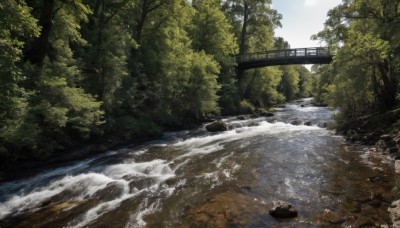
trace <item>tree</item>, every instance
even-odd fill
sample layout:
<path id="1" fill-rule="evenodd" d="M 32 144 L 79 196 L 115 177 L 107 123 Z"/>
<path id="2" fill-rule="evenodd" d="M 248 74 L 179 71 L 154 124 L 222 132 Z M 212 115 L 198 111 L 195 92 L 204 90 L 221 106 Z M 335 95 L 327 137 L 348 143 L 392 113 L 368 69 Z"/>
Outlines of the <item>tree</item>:
<path id="1" fill-rule="evenodd" d="M 270 7 L 271 1 L 267 0 L 260 1 L 250 0 L 231 0 L 225 2 L 224 7 L 228 14 L 232 24 L 234 25 L 234 30 L 238 38 L 239 48 L 239 54 L 242 55 L 248 53 L 248 52 L 261 51 L 272 49 L 273 45 L 274 28 L 281 25 L 280 24 L 281 15 L 277 13 L 278 12 Z M 256 94 L 252 92 L 253 87 L 259 86 L 253 84 L 257 79 L 253 77 L 269 71 L 266 71 L 259 69 L 249 70 L 246 72 L 238 72 L 237 77 L 238 91 L 240 99 L 254 100 L 250 98 L 251 94 Z M 262 88 L 269 90 L 274 90 L 273 82 L 270 88 L 264 87 Z M 271 96 L 270 101 L 262 102 L 263 103 L 268 103 L 276 99 Z"/>
<path id="2" fill-rule="evenodd" d="M 31 9 L 23 1 L 5 0 L 0 3 L 0 91 L 0 155 L 15 156 L 15 152 L 6 149 L 7 145 L 16 143 L 20 143 L 17 131 L 24 122 L 27 114 L 29 94 L 21 85 L 24 79 L 23 68 L 20 63 L 22 58 L 23 48 L 27 39 L 33 39 L 39 36 L 40 29 L 37 25 L 37 20 L 31 14 Z"/>
<path id="3" fill-rule="evenodd" d="M 330 98 L 334 105 L 340 106 L 345 116 L 354 117 L 378 110 L 390 110 L 397 102 L 398 84 L 400 75 L 399 60 L 399 33 L 400 13 L 398 9 L 400 2 L 397 0 L 392 1 L 380 0 L 371 1 L 363 0 L 361 1 L 343 1 L 343 3 L 329 12 L 329 18 L 325 24 L 325 29 L 313 38 L 319 38 L 328 42 L 333 50 L 337 50 L 337 55 L 335 58 L 335 64 L 334 79 L 330 88 L 331 93 Z"/>
<path id="4" fill-rule="evenodd" d="M 237 54 L 238 50 L 238 46 L 234 35 L 232 26 L 221 8 L 221 1 L 217 0 L 199 0 L 191 2 L 196 11 L 193 17 L 193 25 L 190 34 L 191 38 L 193 41 L 193 48 L 197 51 L 203 51 L 214 58 L 220 64 L 220 71 L 218 79 L 218 83 L 222 86 L 218 93 L 220 97 L 219 104 L 224 115 L 233 114 L 237 111 L 237 104 L 238 100 L 235 75 L 234 68 L 233 70 L 234 60 L 233 55 Z"/>
<path id="5" fill-rule="evenodd" d="M 299 80 L 300 82 L 299 74 L 295 67 L 293 66 L 281 66 L 280 68 L 282 72 L 282 78 L 278 91 L 284 95 L 287 101 L 290 101 L 296 99 L 299 92 Z"/>
<path id="6" fill-rule="evenodd" d="M 193 2 L 193 4 L 196 11 L 193 17 L 193 29 L 192 33 L 193 46 L 195 50 L 204 51 L 208 54 L 213 55 L 217 61 L 221 62 L 228 56 L 236 54 L 238 49 L 234 36 L 232 32 L 232 28 L 224 14 L 220 9 L 220 0 L 200 0 Z"/>

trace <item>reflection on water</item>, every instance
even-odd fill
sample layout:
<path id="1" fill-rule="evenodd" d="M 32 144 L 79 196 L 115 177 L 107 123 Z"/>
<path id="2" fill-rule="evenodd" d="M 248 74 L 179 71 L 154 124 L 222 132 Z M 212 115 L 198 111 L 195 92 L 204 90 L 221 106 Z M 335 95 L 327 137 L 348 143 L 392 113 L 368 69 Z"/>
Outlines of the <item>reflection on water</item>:
<path id="1" fill-rule="evenodd" d="M 28 227 L 37 226 L 60 227 L 188 227 L 196 226 L 217 227 L 238 226 L 257 227 L 284 226 L 305 227 L 326 225 L 359 226 L 378 226 L 389 223 L 387 211 L 391 198 L 390 191 L 394 184 L 391 163 L 388 158 L 364 146 L 350 144 L 320 126 L 331 120 L 332 112 L 325 108 L 308 106 L 307 101 L 293 103 L 279 109 L 274 117 L 243 120 L 238 120 L 234 117 L 225 119 L 231 130 L 219 133 L 208 133 L 203 129 L 165 134 L 163 139 L 142 145 L 111 152 L 68 166 L 46 171 L 33 178 L 0 184 L 0 227 Z M 300 212 L 296 219 L 278 220 L 271 217 L 267 212 L 275 199 L 290 202 Z"/>

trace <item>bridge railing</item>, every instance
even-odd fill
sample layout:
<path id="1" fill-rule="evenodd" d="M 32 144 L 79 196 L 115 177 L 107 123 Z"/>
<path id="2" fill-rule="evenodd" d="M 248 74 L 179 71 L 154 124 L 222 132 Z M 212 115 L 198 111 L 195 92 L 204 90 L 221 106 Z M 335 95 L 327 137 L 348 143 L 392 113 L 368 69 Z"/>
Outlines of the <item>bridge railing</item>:
<path id="1" fill-rule="evenodd" d="M 291 49 L 277 50 L 273 50 L 262 52 L 251 53 L 243 55 L 239 55 L 235 57 L 238 63 L 260 60 L 269 59 L 275 59 L 282 58 L 295 57 L 316 56 L 316 57 L 321 56 L 329 56 L 333 55 L 330 52 L 329 48 L 323 47 L 314 47 L 310 48 L 301 48 Z"/>

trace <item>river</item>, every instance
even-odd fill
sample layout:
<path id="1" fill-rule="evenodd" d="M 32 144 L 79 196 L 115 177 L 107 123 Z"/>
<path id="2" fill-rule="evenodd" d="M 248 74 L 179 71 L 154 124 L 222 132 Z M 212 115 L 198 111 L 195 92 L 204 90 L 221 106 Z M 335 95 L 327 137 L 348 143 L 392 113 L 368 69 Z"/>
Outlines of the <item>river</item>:
<path id="1" fill-rule="evenodd" d="M 352 144 L 323 127 L 331 118 L 333 112 L 323 107 L 312 107 L 308 98 L 277 109 L 274 116 L 242 120 L 232 117 L 224 119 L 231 130 L 217 133 L 207 133 L 203 127 L 195 130 L 167 133 L 159 140 L 112 151 L 54 169 L 44 171 L 31 177 L 0 184 L 0 227 L 281 227 L 316 227 L 330 225 L 349 227 L 390 225 L 387 210 L 391 202 L 391 190 L 394 184 L 393 160 L 367 146 Z M 268 212 L 275 200 L 284 200 L 298 210 L 298 217 L 291 219 L 274 219 Z"/>

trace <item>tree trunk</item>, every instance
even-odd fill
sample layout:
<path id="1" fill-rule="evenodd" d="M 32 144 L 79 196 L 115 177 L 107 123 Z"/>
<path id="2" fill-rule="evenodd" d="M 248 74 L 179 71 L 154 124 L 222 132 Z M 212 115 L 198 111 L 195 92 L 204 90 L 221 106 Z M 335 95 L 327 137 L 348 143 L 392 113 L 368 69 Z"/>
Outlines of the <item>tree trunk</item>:
<path id="1" fill-rule="evenodd" d="M 387 111 L 388 110 L 393 107 L 396 103 L 396 97 L 397 87 L 395 83 L 390 80 L 391 77 L 387 74 L 391 73 L 389 71 L 389 65 L 388 60 L 386 60 L 382 63 L 378 64 L 378 68 L 380 72 L 382 81 L 383 81 L 382 95 L 380 98 L 380 102 L 384 107 Z"/>
<path id="2" fill-rule="evenodd" d="M 42 27 L 40 35 L 37 39 L 33 41 L 31 45 L 25 50 L 24 57 L 24 61 L 29 61 L 33 64 L 40 68 L 42 67 L 45 56 L 48 54 L 49 48 L 49 38 L 50 34 L 53 24 L 54 10 L 55 0 L 43 0 L 43 4 L 41 14 L 38 23 Z"/>

